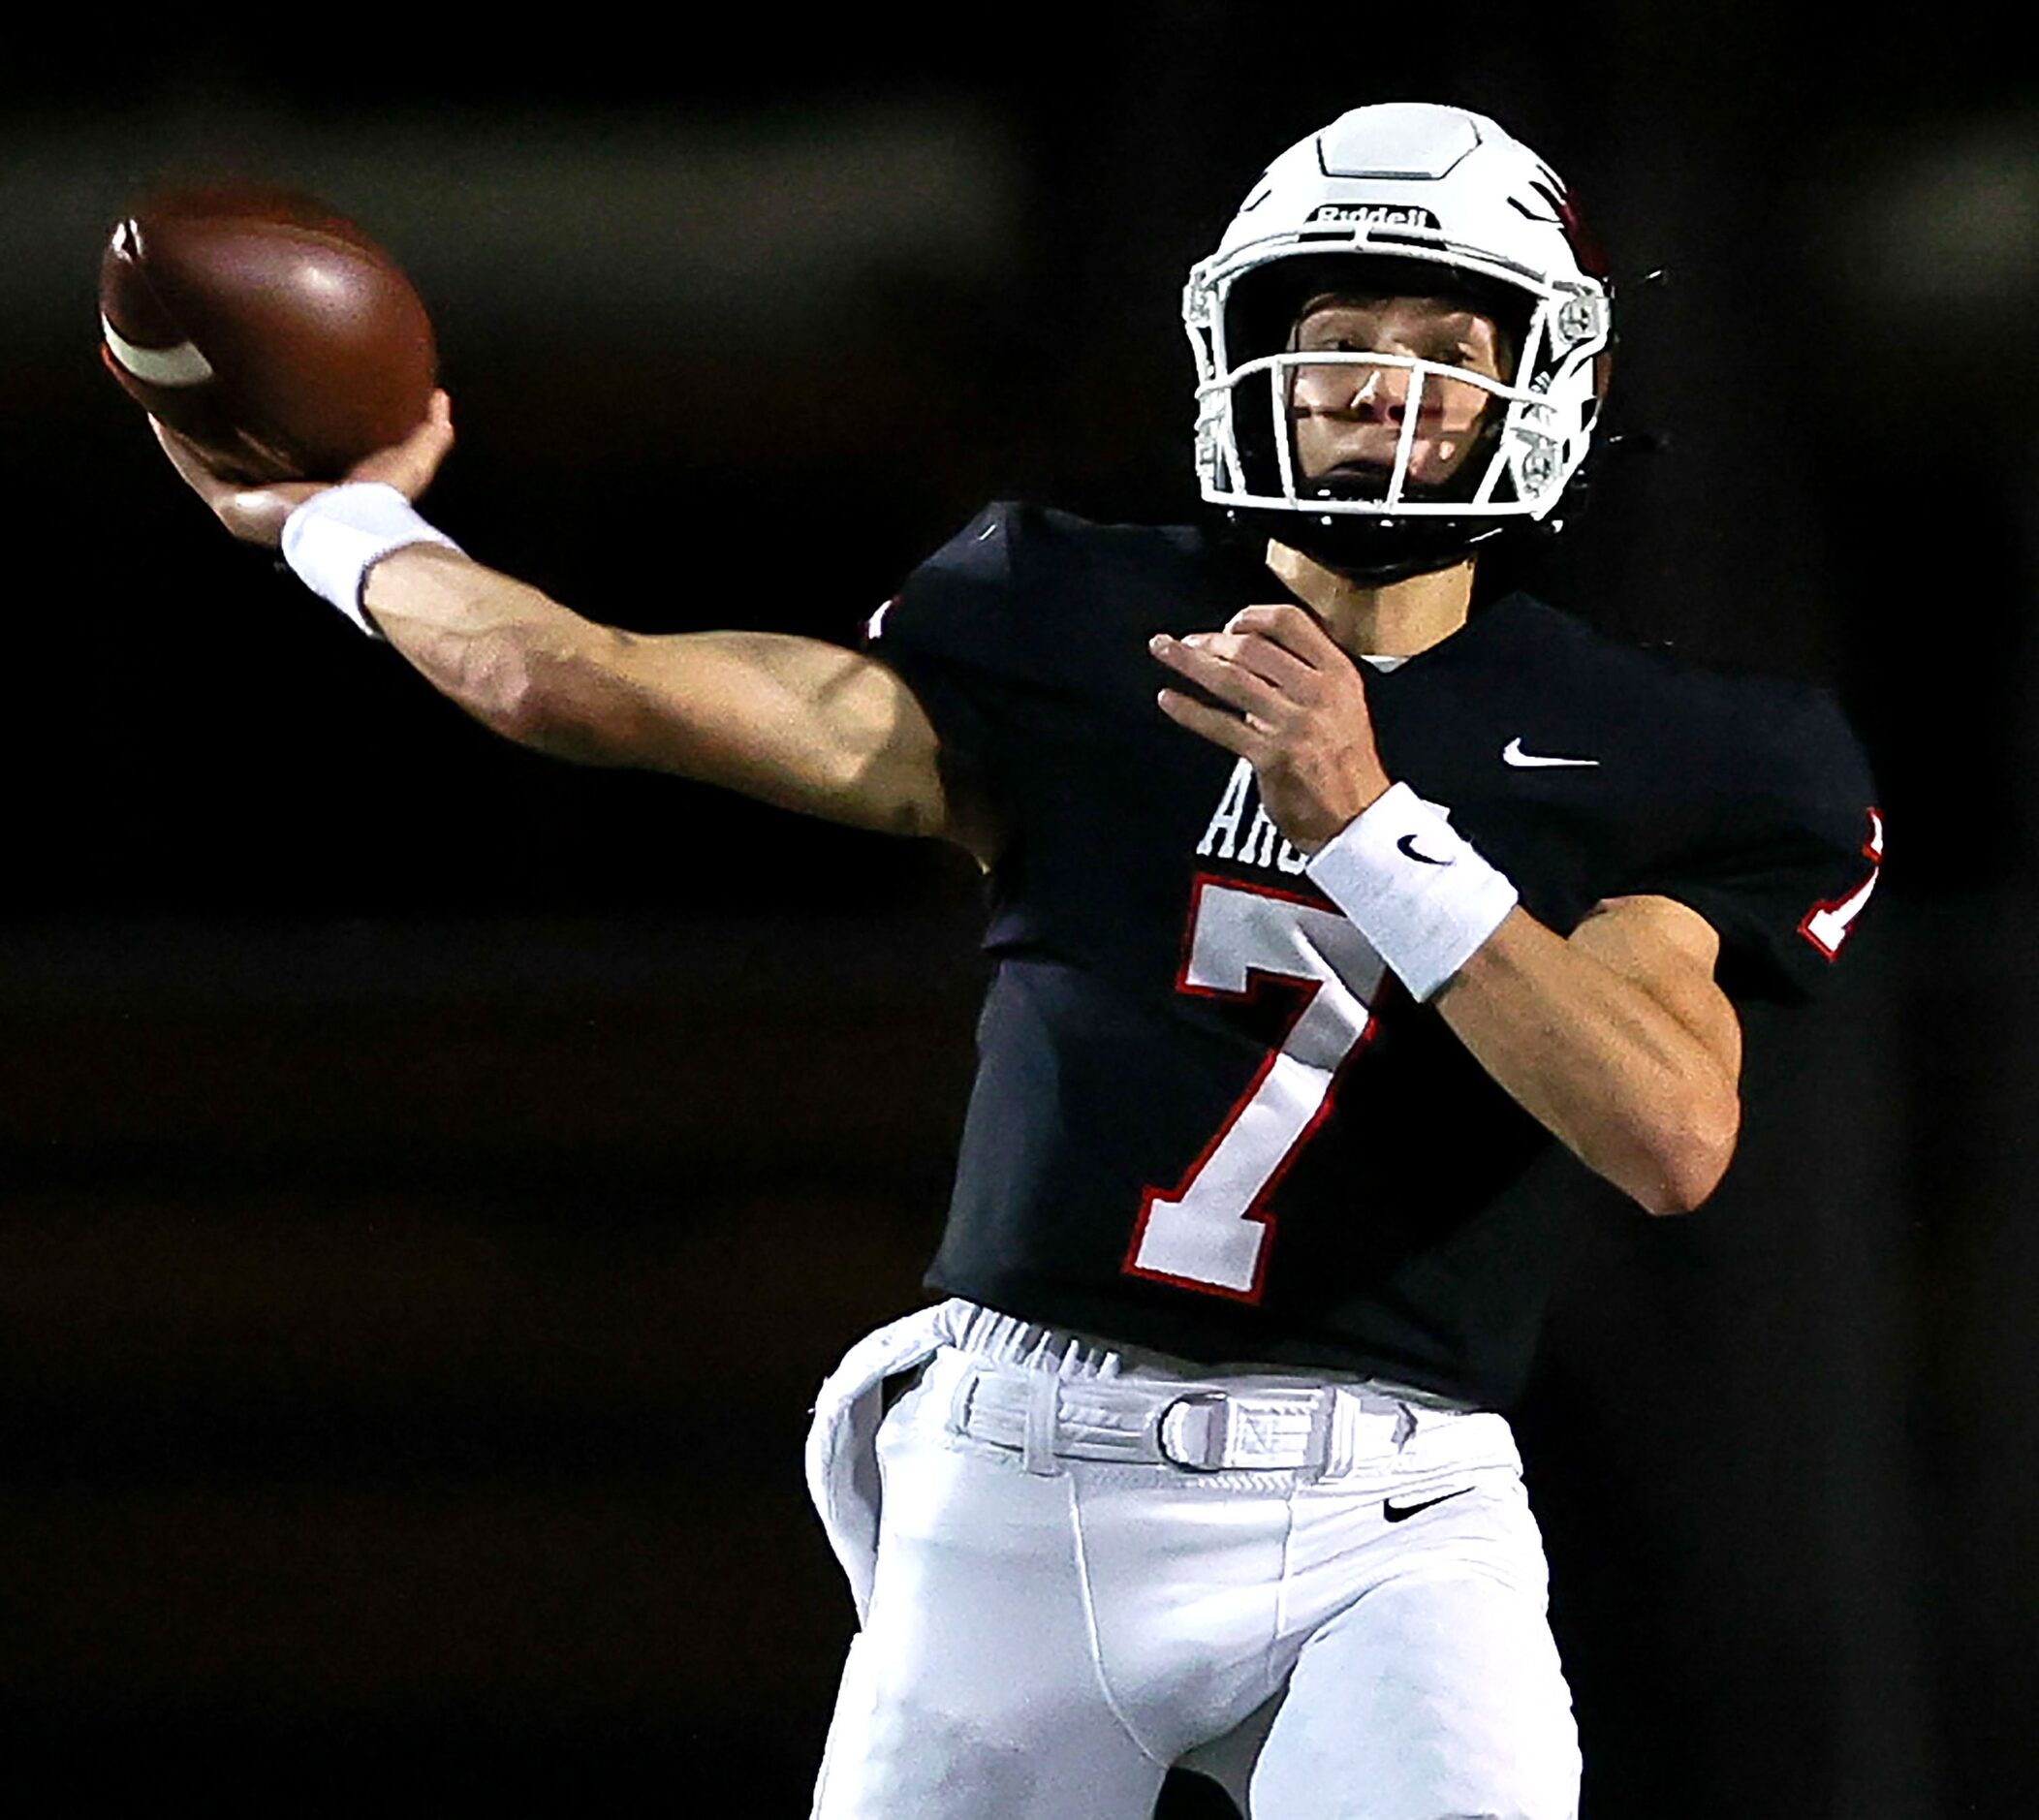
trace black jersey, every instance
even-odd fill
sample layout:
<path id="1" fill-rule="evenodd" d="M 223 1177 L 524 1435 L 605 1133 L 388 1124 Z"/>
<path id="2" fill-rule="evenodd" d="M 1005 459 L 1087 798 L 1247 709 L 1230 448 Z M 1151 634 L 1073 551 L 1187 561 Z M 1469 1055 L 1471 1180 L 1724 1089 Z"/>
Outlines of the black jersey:
<path id="1" fill-rule="evenodd" d="M 1479 1067 L 1431 1008 L 1414 1002 L 1326 897 L 1260 805 L 1250 766 L 1167 720 L 1154 699 L 1171 677 L 1146 651 L 1151 634 L 1219 628 L 1240 606 L 1283 597 L 1273 577 L 1191 529 L 1100 526 L 1036 508 L 994 505 L 919 570 L 871 625 L 871 649 L 904 677 L 940 734 L 947 761 L 966 769 L 1005 812 L 1009 839 L 991 877 L 988 948 L 996 957 L 950 1214 L 928 1284 L 1023 1318 L 1196 1360 L 1357 1369 L 1494 1407 L 1519 1394 L 1558 1249 L 1553 1198 L 1532 1191 L 1532 1167 L 1554 1142 Z M 1712 677 L 1612 642 L 1524 594 L 1490 605 L 1447 641 L 1365 681 L 1386 769 L 1433 801 L 1518 888 L 1524 909 L 1562 934 L 1604 897 L 1649 892 L 1689 903 L 1721 934 L 1723 985 L 1735 995 L 1803 996 L 1829 970 L 1873 880 L 1882 842 L 1866 764 L 1831 699 L 1800 685 Z"/>

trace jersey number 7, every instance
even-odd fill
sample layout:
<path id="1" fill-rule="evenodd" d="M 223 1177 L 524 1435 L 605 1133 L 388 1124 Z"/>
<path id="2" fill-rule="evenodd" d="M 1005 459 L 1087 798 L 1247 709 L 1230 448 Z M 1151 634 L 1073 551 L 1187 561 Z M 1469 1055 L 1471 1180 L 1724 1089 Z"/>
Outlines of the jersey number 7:
<path id="1" fill-rule="evenodd" d="M 1270 1051 L 1216 1133 L 1173 1190 L 1146 1189 L 1123 1268 L 1128 1273 L 1249 1302 L 1258 1301 L 1275 1225 L 1266 1206 L 1288 1167 L 1328 1114 L 1338 1069 L 1372 1034 L 1371 1003 L 1384 976 L 1384 964 L 1353 924 L 1337 913 L 1285 893 L 1199 876 L 1192 894 L 1189 940 L 1176 989 L 1194 995 L 1219 999 L 1251 999 L 1270 978 L 1300 988 L 1302 1002 L 1279 1047 Z"/>

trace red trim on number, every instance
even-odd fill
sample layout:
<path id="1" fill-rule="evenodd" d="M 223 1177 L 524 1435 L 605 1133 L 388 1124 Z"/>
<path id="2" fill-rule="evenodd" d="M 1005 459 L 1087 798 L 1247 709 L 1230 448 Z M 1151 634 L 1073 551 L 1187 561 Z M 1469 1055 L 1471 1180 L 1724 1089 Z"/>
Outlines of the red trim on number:
<path id="1" fill-rule="evenodd" d="M 1178 1203 L 1258 1093 L 1276 1063 L 1289 1037 L 1326 982 L 1247 966 L 1247 987 L 1238 991 L 1196 986 L 1186 980 L 1204 888 L 1213 885 L 1338 914 L 1324 898 L 1247 880 L 1201 872 L 1194 875 L 1176 989 L 1185 995 L 1248 1004 L 1257 1002 L 1262 988 L 1270 982 L 1298 990 L 1299 1002 L 1247 1084 L 1198 1157 L 1186 1168 L 1174 1191 L 1146 1185 L 1121 1268 L 1125 1274 L 1250 1304 L 1259 1303 L 1277 1223 L 1265 1207 L 1305 1145 L 1331 1114 L 1344 1072 L 1373 1038 L 1379 1018 L 1370 1010 L 1365 1023 L 1329 1083 L 1322 1104 L 1302 1128 L 1239 1218 L 1267 1229 L 1258 1250 L 1252 1282 L 1243 1290 L 1148 1268 L 1135 1263 L 1156 1202 Z"/>
<path id="2" fill-rule="evenodd" d="M 1135 1262 L 1156 1202 L 1178 1203 L 1260 1089 L 1279 1056 L 1279 1046 L 1270 1051 L 1208 1145 L 1172 1192 L 1145 1186 L 1122 1269 L 1123 1273 L 1249 1304 L 1259 1302 L 1278 1222 L 1265 1207 L 1304 1145 L 1331 1114 L 1344 1062 L 1327 1089 L 1323 1103 L 1299 1134 L 1248 1206 L 1237 1216 L 1241 1222 L 1263 1226 L 1267 1235 L 1257 1250 L 1253 1279 L 1246 1288 L 1236 1290 L 1220 1284 L 1143 1267 Z M 1306 988 L 1291 1028 L 1307 1009 L 1324 982 L 1286 982 Z M 1371 1015 L 1347 1058 L 1348 1064 L 1371 1040 L 1376 1020 Z M 1208 995 L 1248 998 L 1251 993 Z"/>

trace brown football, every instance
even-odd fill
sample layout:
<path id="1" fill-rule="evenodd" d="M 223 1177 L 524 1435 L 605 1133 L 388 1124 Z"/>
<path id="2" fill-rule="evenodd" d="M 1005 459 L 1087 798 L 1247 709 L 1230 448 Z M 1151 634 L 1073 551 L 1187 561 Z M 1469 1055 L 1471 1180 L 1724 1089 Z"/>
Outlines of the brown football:
<path id="1" fill-rule="evenodd" d="M 144 200 L 113 227 L 101 267 L 102 355 L 110 373 L 152 416 L 195 441 L 221 472 L 238 480 L 337 479 L 363 456 L 399 441 L 424 419 L 436 380 L 436 353 L 430 321 L 420 297 L 395 263 L 350 220 L 309 195 L 254 186 L 198 186 L 164 192 Z"/>

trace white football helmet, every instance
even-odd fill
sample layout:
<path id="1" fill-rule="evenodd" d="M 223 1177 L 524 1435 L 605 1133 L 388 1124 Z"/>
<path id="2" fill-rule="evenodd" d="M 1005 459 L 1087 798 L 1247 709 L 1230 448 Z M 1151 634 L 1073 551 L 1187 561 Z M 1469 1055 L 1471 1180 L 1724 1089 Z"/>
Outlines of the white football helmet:
<path id="1" fill-rule="evenodd" d="M 1599 408 L 1612 327 L 1606 267 L 1550 166 L 1489 118 L 1457 108 L 1397 102 L 1356 109 L 1277 157 L 1255 185 L 1213 254 L 1191 270 L 1182 312 L 1198 366 L 1195 457 L 1203 498 L 1247 528 L 1268 533 L 1353 576 L 1380 580 L 1445 566 L 1516 525 L 1546 521 L 1584 457 Z M 1496 322 L 1505 358 L 1500 380 L 1426 359 L 1381 352 L 1296 353 L 1297 313 L 1307 298 L 1342 294 L 1462 298 Z M 1307 479 L 1297 456 L 1293 403 L 1299 367 L 1348 363 L 1407 371 L 1405 405 L 1392 467 L 1357 485 L 1349 474 Z M 1427 483 L 1411 472 L 1416 424 L 1427 388 L 1435 400 L 1453 384 L 1489 392 L 1473 446 L 1446 483 Z"/>

